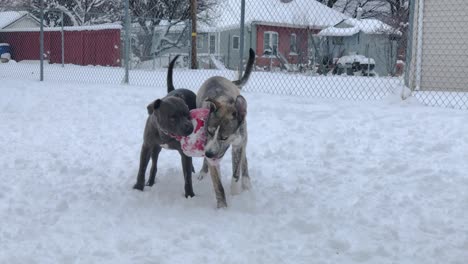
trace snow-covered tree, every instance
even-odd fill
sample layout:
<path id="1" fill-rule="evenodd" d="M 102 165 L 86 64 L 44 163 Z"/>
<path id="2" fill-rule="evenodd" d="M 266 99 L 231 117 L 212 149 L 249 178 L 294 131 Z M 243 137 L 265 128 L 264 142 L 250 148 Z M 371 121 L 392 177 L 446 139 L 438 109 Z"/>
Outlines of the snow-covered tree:
<path id="1" fill-rule="evenodd" d="M 190 17 L 190 0 L 131 0 L 129 2 L 132 21 L 132 25 L 138 25 L 139 30 L 136 30 L 137 33 L 133 34 L 132 47 L 133 54 L 143 60 L 150 60 L 152 53 L 153 40 L 155 39 L 155 34 L 161 34 L 161 32 L 156 32 L 156 28 L 163 22 L 165 23 L 165 29 L 162 35 L 158 36 L 161 41 L 156 53 L 159 53 L 165 50 L 176 47 L 182 47 L 188 44 L 184 41 L 187 39 L 188 26 L 187 22 Z M 217 4 L 218 0 L 197 0 L 197 12 L 199 21 L 209 22 L 210 13 Z M 170 28 L 176 25 L 183 28 L 178 30 L 180 34 L 176 37 L 169 37 Z"/>
<path id="2" fill-rule="evenodd" d="M 1 0 L 0 3 L 0 11 L 17 10 L 27 10 L 29 7 L 29 1 L 27 0 Z"/>
<path id="3" fill-rule="evenodd" d="M 69 26 L 77 26 L 97 24 L 107 23 L 117 21 L 120 19 L 120 0 L 49 0 L 44 1 L 45 15 L 45 21 L 50 26 L 57 26 L 61 24 L 61 12 L 64 16 L 64 25 Z M 40 7 L 40 0 L 32 0 L 31 5 L 36 11 L 37 14 Z"/>

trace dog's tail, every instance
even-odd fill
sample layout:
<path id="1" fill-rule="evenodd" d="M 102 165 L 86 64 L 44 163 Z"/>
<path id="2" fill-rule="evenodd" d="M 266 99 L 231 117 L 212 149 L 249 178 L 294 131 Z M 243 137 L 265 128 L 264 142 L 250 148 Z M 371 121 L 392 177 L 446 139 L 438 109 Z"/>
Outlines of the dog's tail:
<path id="1" fill-rule="evenodd" d="M 167 77 L 167 92 L 169 93 L 174 90 L 175 90 L 175 88 L 173 84 L 173 79 L 172 77 L 173 73 L 173 69 L 176 61 L 180 55 L 176 55 L 171 61 L 168 68 Z"/>
<path id="2" fill-rule="evenodd" d="M 249 53 L 249 57 L 246 68 L 245 72 L 241 79 L 234 81 L 232 82 L 241 89 L 247 82 L 253 69 L 253 67 L 255 59 L 255 53 L 253 49 L 251 48 L 250 47 Z"/>

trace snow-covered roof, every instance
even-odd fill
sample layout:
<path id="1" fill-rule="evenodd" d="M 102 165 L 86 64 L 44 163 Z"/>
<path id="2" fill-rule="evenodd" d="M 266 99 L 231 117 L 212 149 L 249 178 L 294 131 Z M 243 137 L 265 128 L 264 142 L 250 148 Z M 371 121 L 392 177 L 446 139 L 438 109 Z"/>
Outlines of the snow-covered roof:
<path id="1" fill-rule="evenodd" d="M 360 32 L 367 34 L 402 34 L 397 30 L 381 21 L 374 19 L 358 19 L 350 18 L 342 21 L 334 26 L 324 29 L 316 35 L 323 36 L 351 36 Z M 344 27 L 338 27 L 338 25 L 346 26 Z"/>
<path id="2" fill-rule="evenodd" d="M 25 16 L 29 13 L 26 11 L 3 11 L 5 12 L 0 12 L 0 29 L 4 28 L 16 21 L 24 16 Z"/>
<path id="3" fill-rule="evenodd" d="M 117 23 L 110 23 L 106 24 L 93 25 L 85 26 L 70 26 L 64 27 L 64 31 L 93 31 L 97 30 L 116 29 L 122 29 L 121 25 Z M 14 29 L 6 29 L 0 30 L 0 32 L 36 32 L 40 31 L 40 28 L 16 28 Z M 44 27 L 44 31 L 61 31 L 61 27 Z"/>
<path id="4" fill-rule="evenodd" d="M 319 29 L 325 28 L 334 25 L 349 17 L 320 3 L 314 0 L 293 0 L 288 3 L 284 3 L 279 0 L 254 0 L 245 2 L 245 25 L 255 23 L 260 24 L 284 26 L 295 27 L 309 27 Z M 213 24 L 219 29 L 234 28 L 239 27 L 241 14 L 241 0 L 222 0 L 218 7 L 218 15 Z"/>
<path id="5" fill-rule="evenodd" d="M 288 3 L 283 3 L 279 0 L 256 0 L 254 1 L 246 1 L 245 16 L 245 24 L 248 25 L 254 23 L 266 25 L 282 26 L 287 27 L 310 27 L 316 29 L 322 29 L 336 24 L 349 17 L 320 3 L 314 0 L 293 0 Z M 215 32 L 221 30 L 239 28 L 240 24 L 241 10 L 241 0 L 220 0 L 214 15 L 210 13 L 210 18 L 209 24 L 201 21 L 197 21 L 197 28 L 198 32 Z M 185 26 L 184 21 L 172 26 L 168 32 L 181 32 Z M 168 21 L 162 21 L 156 28 L 157 31 L 165 31 L 170 24 Z"/>

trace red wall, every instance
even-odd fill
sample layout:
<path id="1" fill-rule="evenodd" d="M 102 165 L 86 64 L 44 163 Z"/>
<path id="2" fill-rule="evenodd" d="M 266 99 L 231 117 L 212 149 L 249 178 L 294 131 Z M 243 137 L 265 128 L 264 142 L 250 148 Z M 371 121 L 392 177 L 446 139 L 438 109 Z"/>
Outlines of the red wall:
<path id="1" fill-rule="evenodd" d="M 278 49 L 280 53 L 284 55 L 287 59 L 289 63 L 293 64 L 298 63 L 299 55 L 301 56 L 305 63 L 306 58 L 308 58 L 308 37 L 309 33 L 318 33 L 319 30 L 314 30 L 303 28 L 296 28 L 273 26 L 257 25 L 257 41 L 256 54 L 260 54 L 256 61 L 257 66 L 270 66 L 270 58 L 260 56 L 264 53 L 263 45 L 264 37 L 264 31 L 273 31 L 278 33 Z M 290 38 L 293 33 L 297 35 L 297 55 L 290 54 Z M 278 59 L 274 58 L 272 61 L 273 66 L 279 67 L 280 63 Z"/>
<path id="2" fill-rule="evenodd" d="M 120 29 L 105 29 L 103 30 L 77 31 L 65 31 L 64 35 L 65 57 L 65 63 L 71 64 L 84 65 L 120 66 Z M 17 61 L 26 60 L 39 60 L 39 32 L 0 32 L 0 42 L 9 43 L 12 50 L 12 59 Z M 61 49 L 61 31 L 46 31 L 44 34 L 44 47 L 46 59 L 53 63 L 61 63 L 62 58 Z"/>

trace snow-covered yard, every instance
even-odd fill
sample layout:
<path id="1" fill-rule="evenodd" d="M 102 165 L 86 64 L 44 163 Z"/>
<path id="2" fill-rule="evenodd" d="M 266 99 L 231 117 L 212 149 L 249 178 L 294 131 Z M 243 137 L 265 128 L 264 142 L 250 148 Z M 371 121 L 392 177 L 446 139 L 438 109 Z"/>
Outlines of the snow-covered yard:
<path id="1" fill-rule="evenodd" d="M 250 92 L 264 92 L 272 94 L 307 96 L 315 96 L 325 98 L 340 98 L 356 100 L 371 99 L 380 99 L 388 95 L 401 90 L 402 79 L 396 78 L 383 77 L 377 78 L 341 76 L 312 76 L 297 73 L 293 74 L 278 72 L 263 72 L 257 71 L 251 77 L 249 84 L 245 89 Z M 68 64 L 63 67 L 59 64 L 52 64 L 44 63 L 44 79 L 48 81 L 65 82 L 75 82 L 97 84 L 114 84 L 118 85 L 123 82 L 125 73 L 123 68 L 95 66 L 81 66 Z M 203 81 L 212 76 L 219 75 L 231 79 L 237 79 L 237 72 L 228 69 L 220 70 L 189 70 L 185 68 L 177 68 L 174 74 L 175 84 L 196 90 L 201 85 Z M 0 64 L 0 78 L 18 78 L 30 80 L 40 80 L 39 61 L 23 61 L 18 63 L 13 62 Z M 166 68 L 157 68 L 153 71 L 150 66 L 148 68 L 131 70 L 129 76 L 130 84 L 144 86 L 157 86 L 166 82 Z"/>
<path id="2" fill-rule="evenodd" d="M 157 185 L 140 193 L 131 188 L 135 181 L 147 103 L 165 94 L 164 79 L 165 72 L 160 71 L 161 82 L 157 87 L 75 83 L 53 80 L 42 83 L 30 80 L 14 80 L 0 73 L 0 263 L 334 263 L 425 263 L 465 263 L 468 259 L 468 116 L 465 111 L 423 107 L 413 99 L 402 102 L 395 96 L 374 102 L 357 102 L 244 92 L 248 105 L 248 127 L 249 133 L 248 156 L 253 190 L 236 196 L 227 195 L 229 208 L 217 211 L 211 179 L 194 180 L 195 197 L 187 200 L 183 195 L 183 180 L 179 156 L 173 151 L 163 151 L 160 157 Z M 229 154 L 221 163 L 224 187 L 229 190 L 231 164 Z M 201 159 L 195 159 L 196 171 L 201 167 Z"/>

